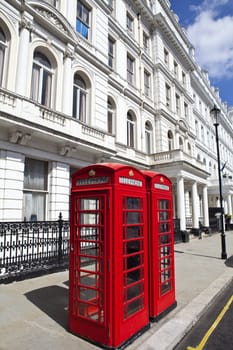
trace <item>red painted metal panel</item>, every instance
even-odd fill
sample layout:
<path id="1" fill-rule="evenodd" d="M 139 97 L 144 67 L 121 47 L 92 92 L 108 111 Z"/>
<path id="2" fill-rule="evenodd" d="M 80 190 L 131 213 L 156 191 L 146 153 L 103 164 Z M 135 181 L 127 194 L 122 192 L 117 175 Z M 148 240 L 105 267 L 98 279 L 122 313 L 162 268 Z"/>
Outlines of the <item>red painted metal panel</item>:
<path id="1" fill-rule="evenodd" d="M 146 177 L 147 181 L 148 215 L 149 255 L 149 302 L 150 318 L 153 320 L 158 319 L 170 309 L 176 305 L 175 294 L 175 279 L 174 256 L 174 236 L 172 194 L 172 184 L 169 178 L 162 174 L 149 171 L 143 171 L 143 173 Z"/>
<path id="2" fill-rule="evenodd" d="M 147 206 L 145 177 L 140 171 L 132 167 L 119 164 L 105 164 L 101 163 L 84 168 L 75 173 L 72 178 L 71 203 L 70 272 L 69 311 L 69 327 L 72 332 L 91 341 L 109 348 L 117 348 L 135 336 L 149 325 L 148 287 L 148 260 L 147 223 L 146 206 Z"/>

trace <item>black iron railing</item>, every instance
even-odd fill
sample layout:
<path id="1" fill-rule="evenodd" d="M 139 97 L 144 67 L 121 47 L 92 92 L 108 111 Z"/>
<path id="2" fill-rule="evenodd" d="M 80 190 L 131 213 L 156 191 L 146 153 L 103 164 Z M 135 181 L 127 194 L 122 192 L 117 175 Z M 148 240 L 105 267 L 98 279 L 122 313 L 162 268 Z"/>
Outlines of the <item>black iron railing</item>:
<path id="1" fill-rule="evenodd" d="M 62 215 L 60 213 L 58 221 L 15 222 L 0 222 L 0 283 L 6 279 L 20 277 L 36 272 L 49 270 L 55 267 L 68 266 L 69 242 L 69 222 L 62 219 Z"/>
<path id="2" fill-rule="evenodd" d="M 180 229 L 180 219 L 176 218 L 175 220 L 174 218 L 174 241 L 175 243 L 182 242 L 182 233 Z"/>

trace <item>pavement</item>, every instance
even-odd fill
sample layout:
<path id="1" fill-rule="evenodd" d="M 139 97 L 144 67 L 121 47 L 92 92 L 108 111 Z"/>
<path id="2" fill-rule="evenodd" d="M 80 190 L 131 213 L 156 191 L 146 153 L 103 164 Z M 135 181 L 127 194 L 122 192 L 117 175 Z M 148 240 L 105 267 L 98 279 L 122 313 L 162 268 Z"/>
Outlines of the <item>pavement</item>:
<path id="1" fill-rule="evenodd" d="M 203 239 L 193 238 L 188 242 L 175 244 L 176 293 L 177 307 L 159 321 L 151 324 L 150 328 L 126 348 L 126 350 L 172 350 L 197 321 L 214 300 L 229 284 L 233 279 L 233 231 L 226 231 L 226 247 L 228 260 L 221 259 L 221 237 L 219 233 L 203 236 Z M 0 285 L 0 350 L 62 350 L 66 349 L 73 350 L 97 350 L 102 349 L 70 333 L 67 326 L 68 314 L 68 270 L 26 280 Z"/>

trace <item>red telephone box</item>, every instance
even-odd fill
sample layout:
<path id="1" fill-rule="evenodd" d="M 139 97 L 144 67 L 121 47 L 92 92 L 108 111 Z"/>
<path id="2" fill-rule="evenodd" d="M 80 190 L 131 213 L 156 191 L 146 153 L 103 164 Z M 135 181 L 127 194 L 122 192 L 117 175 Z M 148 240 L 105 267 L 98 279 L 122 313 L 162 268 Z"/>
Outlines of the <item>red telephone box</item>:
<path id="1" fill-rule="evenodd" d="M 131 340 L 149 327 L 148 284 L 148 269 L 147 252 L 148 248 L 147 235 L 147 222 L 146 207 L 147 203 L 145 177 L 140 171 L 132 167 L 118 164 L 106 164 L 102 163 L 86 167 L 78 171 L 72 176 L 70 237 L 69 312 L 69 329 L 74 333 L 104 347 L 114 349 L 120 347 Z"/>
<path id="2" fill-rule="evenodd" d="M 142 171 L 146 178 L 147 186 L 148 210 L 148 230 L 149 252 L 149 310 L 150 318 L 152 321 L 160 319 L 163 316 L 177 305 L 175 298 L 175 287 L 174 264 L 174 226 L 173 222 L 172 183 L 165 175 L 149 171 Z"/>

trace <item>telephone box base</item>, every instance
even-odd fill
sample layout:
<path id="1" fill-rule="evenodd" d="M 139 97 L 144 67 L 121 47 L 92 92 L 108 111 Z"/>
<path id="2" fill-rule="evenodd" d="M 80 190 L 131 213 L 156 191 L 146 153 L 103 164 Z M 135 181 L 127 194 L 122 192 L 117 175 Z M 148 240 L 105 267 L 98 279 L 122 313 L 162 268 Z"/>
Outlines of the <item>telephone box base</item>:
<path id="1" fill-rule="evenodd" d="M 156 322 L 162 319 L 163 318 L 174 309 L 176 308 L 177 304 L 176 300 L 173 304 L 172 304 L 166 309 L 158 315 L 153 317 L 150 317 L 150 321 L 152 322 Z"/>
<path id="2" fill-rule="evenodd" d="M 112 350 L 123 350 L 132 343 L 149 329 L 150 329 L 150 323 L 144 327 L 131 337 L 121 344 L 115 347 L 105 345 L 94 341 L 88 338 L 86 338 L 70 330 L 69 332 L 74 335 L 92 344 L 101 348 L 101 349 Z"/>

